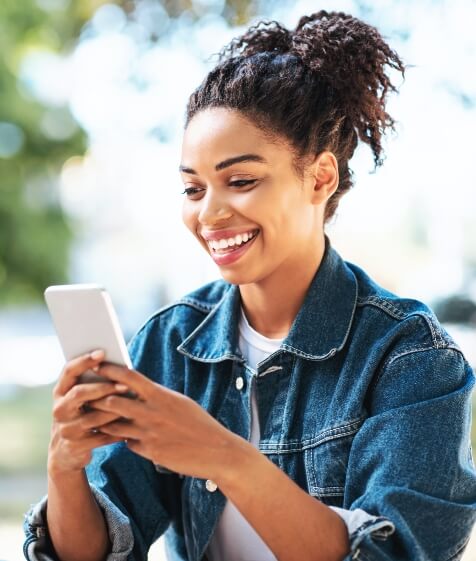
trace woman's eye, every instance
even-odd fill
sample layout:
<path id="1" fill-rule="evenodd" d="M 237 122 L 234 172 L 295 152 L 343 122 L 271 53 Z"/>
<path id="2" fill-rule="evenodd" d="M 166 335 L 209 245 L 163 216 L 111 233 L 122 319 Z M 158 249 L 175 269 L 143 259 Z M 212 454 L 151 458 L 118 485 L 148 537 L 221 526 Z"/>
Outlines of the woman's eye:
<path id="1" fill-rule="evenodd" d="M 230 183 L 231 186 L 239 187 L 243 187 L 247 185 L 255 183 L 257 180 L 255 179 L 253 180 L 239 180 L 231 182 Z"/>
<path id="2" fill-rule="evenodd" d="M 191 188 L 186 188 L 182 193 L 182 194 L 186 194 L 187 196 L 195 194 L 201 191 L 201 189 L 200 188 L 190 187 Z"/>
<path id="3" fill-rule="evenodd" d="M 235 187 L 239 188 L 244 187 L 248 185 L 252 185 L 258 181 L 254 179 L 252 180 L 238 180 L 230 182 L 229 185 Z M 188 196 L 192 196 L 197 194 L 204 190 L 202 189 L 204 188 L 196 187 L 187 187 L 182 193 L 182 194 L 186 194 Z"/>

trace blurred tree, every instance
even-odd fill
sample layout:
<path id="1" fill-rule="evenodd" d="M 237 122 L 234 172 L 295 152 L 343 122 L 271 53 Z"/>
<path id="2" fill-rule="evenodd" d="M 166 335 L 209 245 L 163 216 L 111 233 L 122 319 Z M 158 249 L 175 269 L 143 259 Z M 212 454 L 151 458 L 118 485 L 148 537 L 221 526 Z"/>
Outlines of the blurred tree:
<path id="1" fill-rule="evenodd" d="M 257 0 L 227 0 L 223 3 L 222 16 L 230 25 L 237 26 L 244 25 L 252 18 L 257 15 L 259 7 Z M 173 19 L 178 17 L 187 11 L 194 19 L 198 19 L 203 13 L 203 9 L 209 4 L 219 4 L 219 2 L 213 2 L 213 0 L 178 0 L 162 0 L 160 2 L 165 9 L 169 17 Z M 136 2 L 131 2 L 126 0 L 118 3 L 125 9 L 130 8 L 132 3 L 132 5 L 150 1 L 148 0 L 136 0 Z M 273 5 L 278 3 L 278 0 L 268 0 L 266 10 L 272 9 Z"/>
<path id="2" fill-rule="evenodd" d="M 19 74 L 24 56 L 33 51 L 47 51 L 60 54 L 67 52 L 84 22 L 91 14 L 91 10 L 78 9 L 74 3 L 45 0 L 3 0 L 0 4 L 0 123 L 0 305 L 11 303 L 26 303 L 40 299 L 46 285 L 67 280 L 69 246 L 72 239 L 72 229 L 59 204 L 56 184 L 59 171 L 64 161 L 73 154 L 83 153 L 85 146 L 85 135 L 74 123 L 66 106 L 53 108 L 29 95 L 19 82 Z M 68 134 L 61 134 L 61 125 L 66 120 L 72 125 Z"/>

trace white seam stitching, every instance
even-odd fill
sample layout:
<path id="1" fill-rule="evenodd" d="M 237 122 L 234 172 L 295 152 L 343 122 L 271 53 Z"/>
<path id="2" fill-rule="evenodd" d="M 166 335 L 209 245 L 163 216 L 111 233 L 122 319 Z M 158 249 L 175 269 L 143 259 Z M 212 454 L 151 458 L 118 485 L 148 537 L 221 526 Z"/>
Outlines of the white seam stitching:
<path id="1" fill-rule="evenodd" d="M 403 318 L 408 317 L 413 314 L 411 313 L 408 314 L 397 308 L 391 303 L 386 300 L 380 298 L 376 296 L 370 296 L 365 298 L 358 298 L 357 304 L 361 306 L 368 304 L 382 309 L 397 319 L 405 319 Z"/>
<path id="2" fill-rule="evenodd" d="M 382 371 L 387 367 L 389 367 L 394 362 L 399 359 L 410 354 L 418 352 L 430 351 L 441 350 L 452 350 L 461 355 L 461 351 L 452 347 L 418 347 L 416 348 L 407 350 L 398 355 L 391 358 L 385 365 L 382 369 Z"/>
<path id="3" fill-rule="evenodd" d="M 312 448 L 329 441 L 348 436 L 357 432 L 367 417 L 362 417 L 344 425 L 343 425 L 328 429 L 315 437 L 301 441 L 295 444 L 283 443 L 260 443 L 260 450 L 265 451 L 273 451 L 273 453 L 282 454 L 303 451 Z"/>

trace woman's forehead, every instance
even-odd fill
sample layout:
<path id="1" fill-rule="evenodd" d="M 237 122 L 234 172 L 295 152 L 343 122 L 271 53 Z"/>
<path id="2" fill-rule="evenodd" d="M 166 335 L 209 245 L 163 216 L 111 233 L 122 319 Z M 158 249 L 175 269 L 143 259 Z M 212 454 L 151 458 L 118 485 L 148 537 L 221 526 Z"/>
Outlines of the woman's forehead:
<path id="1" fill-rule="evenodd" d="M 184 133 L 182 147 L 182 162 L 185 166 L 188 158 L 206 157 L 208 159 L 212 154 L 217 157 L 223 156 L 222 160 L 231 155 L 252 153 L 262 156 L 265 160 L 270 161 L 276 157 L 276 150 L 285 151 L 284 144 L 272 142 L 270 138 L 264 134 L 262 129 L 253 123 L 250 118 L 237 111 L 224 108 L 213 108 L 198 112 L 189 123 Z"/>
<path id="2" fill-rule="evenodd" d="M 196 142 L 219 140 L 239 141 L 240 139 L 246 142 L 258 142 L 262 140 L 263 136 L 259 128 L 252 123 L 250 119 L 237 111 L 224 108 L 212 108 L 198 112 L 189 123 L 184 133 L 184 143 L 188 144 L 192 144 Z"/>

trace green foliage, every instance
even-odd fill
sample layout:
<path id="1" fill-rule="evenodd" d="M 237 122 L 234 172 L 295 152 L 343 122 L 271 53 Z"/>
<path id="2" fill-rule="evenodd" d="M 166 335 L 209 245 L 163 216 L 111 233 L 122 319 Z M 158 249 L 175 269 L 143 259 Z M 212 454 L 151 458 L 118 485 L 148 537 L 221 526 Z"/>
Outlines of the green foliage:
<path id="1" fill-rule="evenodd" d="M 2 431 L 9 438 L 2 438 L 0 442 L 0 477 L 27 474 L 41 474 L 46 473 L 46 465 L 48 445 L 50 434 L 52 402 L 52 385 L 30 388 L 18 387 L 18 391 L 10 398 L 4 398 L 0 403 L 0 424 Z"/>
<path id="2" fill-rule="evenodd" d="M 0 503 L 0 520 L 4 521 L 8 520 L 15 521 L 21 520 L 29 505 L 39 500 L 46 491 L 46 476 L 48 445 L 50 436 L 52 401 L 52 385 L 31 388 L 18 388 L 16 393 L 11 398 L 0 401 L 0 424 L 2 428 L 2 438 L 0 442 L 0 495 L 2 499 Z"/>
<path id="3" fill-rule="evenodd" d="M 19 76 L 22 61 L 27 53 L 40 50 L 63 54 L 71 47 L 89 13 L 80 12 L 74 3 L 65 3 L 66 9 L 50 12 L 40 9 L 39 4 L 32 0 L 3 0 L 0 4 L 0 62 L 0 121 L 18 131 L 20 148 L 10 156 L 0 153 L 0 306 L 10 303 L 26 303 L 41 299 L 46 285 L 67 280 L 69 250 L 73 236 L 73 228 L 65 216 L 59 203 L 57 189 L 58 175 L 62 165 L 70 156 L 83 153 L 85 148 L 85 134 L 76 126 L 69 138 L 58 140 L 43 132 L 42 121 L 52 108 L 29 95 L 21 86 Z M 71 118 L 67 107 L 55 107 L 52 115 L 58 119 Z"/>

